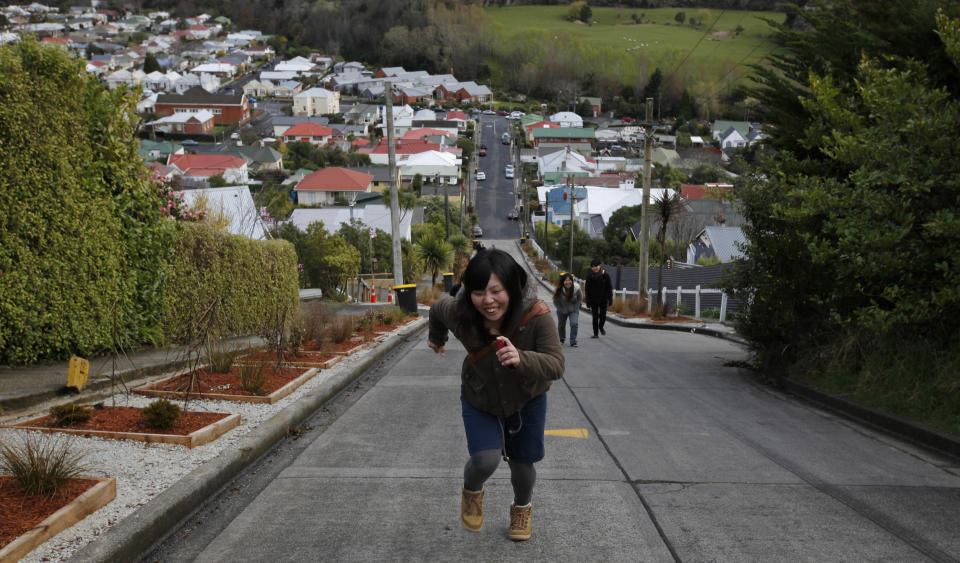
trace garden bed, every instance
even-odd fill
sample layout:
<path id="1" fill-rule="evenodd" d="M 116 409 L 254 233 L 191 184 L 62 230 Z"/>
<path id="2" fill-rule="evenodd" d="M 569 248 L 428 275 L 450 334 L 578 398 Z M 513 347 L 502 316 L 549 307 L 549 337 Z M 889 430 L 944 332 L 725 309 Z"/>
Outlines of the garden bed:
<path id="1" fill-rule="evenodd" d="M 50 538 L 112 501 L 116 495 L 116 482 L 115 478 L 93 479 L 73 479 L 51 497 L 46 497 L 27 494 L 12 476 L 0 476 L 0 533 L 0 562 L 17 561 Z"/>
<path id="2" fill-rule="evenodd" d="M 284 353 L 282 366 L 328 369 L 333 366 L 341 360 L 343 356 L 324 352 L 317 350 L 305 350 L 301 348 L 288 352 Z M 239 356 L 234 360 L 239 363 L 265 363 L 276 362 L 276 353 L 268 351 L 260 351 Z"/>
<path id="3" fill-rule="evenodd" d="M 137 407 L 111 407 L 106 406 L 99 408 L 90 408 L 90 420 L 65 426 L 57 426 L 52 415 L 47 415 L 12 425 L 2 425 L 1 427 L 40 431 L 47 433 L 65 433 L 88 437 L 94 436 L 112 439 L 124 439 L 155 443 L 179 444 L 192 448 L 212 441 L 240 424 L 240 416 L 236 414 L 192 411 L 183 411 L 173 427 L 165 429 L 150 428 L 144 422 L 141 413 L 142 409 Z"/>
<path id="4" fill-rule="evenodd" d="M 133 392 L 141 395 L 182 398 L 188 395 L 193 398 L 226 400 L 263 403 L 275 403 L 295 390 L 317 374 L 319 370 L 315 368 L 282 367 L 278 369 L 271 365 L 264 366 L 265 381 L 259 394 L 244 390 L 238 372 L 239 365 L 234 365 L 229 373 L 214 373 L 202 367 L 193 378 L 194 372 L 188 371 L 157 382 L 136 388 Z"/>

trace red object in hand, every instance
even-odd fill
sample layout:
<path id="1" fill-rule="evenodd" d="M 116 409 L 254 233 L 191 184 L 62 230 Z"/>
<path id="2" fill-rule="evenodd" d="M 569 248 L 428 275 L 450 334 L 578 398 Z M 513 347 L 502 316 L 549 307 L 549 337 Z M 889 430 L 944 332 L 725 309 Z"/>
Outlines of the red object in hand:
<path id="1" fill-rule="evenodd" d="M 506 344 L 504 340 L 497 339 L 496 342 L 497 349 L 499 350 L 504 348 Z"/>

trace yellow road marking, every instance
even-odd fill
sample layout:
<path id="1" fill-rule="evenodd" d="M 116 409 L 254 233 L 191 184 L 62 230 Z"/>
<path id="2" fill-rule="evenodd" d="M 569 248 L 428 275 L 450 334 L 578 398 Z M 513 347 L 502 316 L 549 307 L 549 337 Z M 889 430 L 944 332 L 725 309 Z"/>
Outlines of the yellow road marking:
<path id="1" fill-rule="evenodd" d="M 545 430 L 545 435 L 559 436 L 577 438 L 589 438 L 588 430 L 584 428 L 576 428 L 574 429 L 561 429 Z"/>

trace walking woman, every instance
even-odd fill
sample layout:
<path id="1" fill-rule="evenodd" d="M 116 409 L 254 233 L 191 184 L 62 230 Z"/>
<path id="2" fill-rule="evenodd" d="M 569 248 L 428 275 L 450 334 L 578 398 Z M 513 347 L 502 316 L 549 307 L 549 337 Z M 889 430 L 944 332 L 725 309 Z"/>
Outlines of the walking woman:
<path id="1" fill-rule="evenodd" d="M 494 472 L 502 458 L 509 463 L 514 500 L 510 508 L 509 539 L 517 541 L 530 539 L 532 527 L 532 497 L 536 474 L 534 464 L 544 458 L 544 431 L 548 390 L 552 382 L 563 376 L 564 362 L 556 325 L 545 302 L 536 300 L 527 285 L 527 274 L 508 253 L 497 249 L 479 251 L 469 262 L 462 278 L 462 286 L 456 297 L 442 295 L 430 309 L 428 346 L 443 356 L 449 330 L 469 350 L 461 371 L 461 400 L 462 416 L 470 456 L 465 466 L 461 505 L 461 523 L 469 531 L 481 531 L 484 518 L 483 509 L 484 483 Z"/>
<path id="2" fill-rule="evenodd" d="M 562 273 L 559 282 L 554 294 L 553 299 L 558 321 L 559 340 L 562 345 L 565 340 L 565 326 L 568 320 L 570 325 L 570 347 L 577 347 L 578 323 L 579 311 L 582 298 L 582 293 L 580 288 L 576 286 L 572 273 Z"/>

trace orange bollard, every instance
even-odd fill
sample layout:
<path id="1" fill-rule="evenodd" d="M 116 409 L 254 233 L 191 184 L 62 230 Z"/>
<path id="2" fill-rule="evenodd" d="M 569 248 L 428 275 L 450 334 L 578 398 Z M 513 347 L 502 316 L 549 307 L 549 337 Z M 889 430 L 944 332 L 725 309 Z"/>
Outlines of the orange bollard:
<path id="1" fill-rule="evenodd" d="M 376 292 L 376 288 L 375 286 L 371 288 L 371 303 L 376 303 L 376 297 L 377 299 Z"/>
<path id="2" fill-rule="evenodd" d="M 392 288 L 388 288 L 388 303 L 392 303 L 393 301 L 392 292 Z"/>

